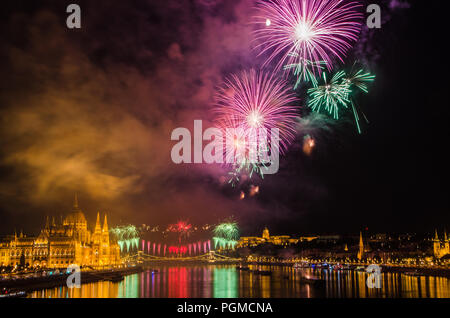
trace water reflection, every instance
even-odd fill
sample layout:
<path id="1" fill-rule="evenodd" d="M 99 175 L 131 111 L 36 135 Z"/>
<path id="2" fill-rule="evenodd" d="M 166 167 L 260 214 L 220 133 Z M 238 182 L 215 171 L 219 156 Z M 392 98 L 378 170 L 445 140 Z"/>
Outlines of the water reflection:
<path id="1" fill-rule="evenodd" d="M 118 283 L 106 282 L 100 282 L 82 285 L 81 289 L 70 289 L 62 287 L 33 292 L 29 297 L 40 298 L 199 298 L 205 297 L 228 298 L 288 298 L 292 297 L 309 298 L 325 297 L 339 298 L 450 298 L 450 279 L 439 277 L 415 277 L 394 273 L 382 273 L 382 289 L 371 289 L 366 286 L 367 274 L 363 272 L 351 271 L 335 271 L 306 269 L 298 270 L 288 267 L 251 266 L 251 269 L 272 270 L 272 276 L 262 276 L 249 271 L 239 271 L 233 266 L 197 265 L 199 266 L 165 266 L 155 267 L 159 272 L 147 271 L 125 277 L 123 281 Z M 313 285 L 300 281 L 301 275 L 312 275 L 324 279 L 325 283 L 321 286 Z"/>

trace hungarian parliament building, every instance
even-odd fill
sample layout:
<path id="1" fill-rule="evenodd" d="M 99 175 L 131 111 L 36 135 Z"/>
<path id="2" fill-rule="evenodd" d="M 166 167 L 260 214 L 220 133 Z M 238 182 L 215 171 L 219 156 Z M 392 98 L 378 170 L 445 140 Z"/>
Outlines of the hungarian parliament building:
<path id="1" fill-rule="evenodd" d="M 50 223 L 48 216 L 45 226 L 37 237 L 26 237 L 22 233 L 9 236 L 0 242 L 0 266 L 28 266 L 38 268 L 67 268 L 70 264 L 75 264 L 81 267 L 86 267 L 97 268 L 117 266 L 121 264 L 120 251 L 119 245 L 110 238 L 106 214 L 102 225 L 100 221 L 100 215 L 98 212 L 96 223 L 93 231 L 89 230 L 85 216 L 79 207 L 76 195 L 72 211 L 59 224 L 55 224 L 54 217 Z"/>

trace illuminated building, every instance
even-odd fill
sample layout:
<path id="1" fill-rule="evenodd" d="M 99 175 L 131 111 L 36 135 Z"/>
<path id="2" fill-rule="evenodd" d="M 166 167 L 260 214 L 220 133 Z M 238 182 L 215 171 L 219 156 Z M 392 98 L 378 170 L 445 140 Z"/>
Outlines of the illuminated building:
<path id="1" fill-rule="evenodd" d="M 238 243 L 237 247 L 251 247 L 256 246 L 267 243 L 277 245 L 284 245 L 295 244 L 301 241 L 311 241 L 317 239 L 317 236 L 312 237 L 308 237 L 292 238 L 287 235 L 275 236 L 271 236 L 267 227 L 263 230 L 262 237 L 241 237 Z"/>
<path id="2" fill-rule="evenodd" d="M 441 258 L 449 254 L 450 254 L 450 240 L 448 239 L 446 231 L 444 233 L 444 239 L 441 243 L 441 241 L 438 236 L 437 229 L 435 232 L 435 237 L 433 240 L 433 248 L 434 256 L 437 258 Z"/>
<path id="3" fill-rule="evenodd" d="M 358 260 L 362 260 L 362 259 L 364 255 L 364 245 L 362 236 L 362 232 L 360 232 L 360 233 L 359 250 L 357 256 Z"/>
<path id="4" fill-rule="evenodd" d="M 78 206 L 77 198 L 75 195 L 74 205 L 72 210 L 63 221 L 57 224 L 53 218 L 51 223 L 47 217 L 45 226 L 37 237 L 26 237 L 21 233 L 18 237 L 16 233 L 0 243 L 0 266 L 29 266 L 45 268 L 64 268 L 71 264 L 76 264 L 80 266 L 98 267 L 119 265 L 121 262 L 119 245 L 111 241 L 109 233 L 106 214 L 102 226 L 100 222 L 100 215 L 98 212 L 96 223 L 93 232 L 88 229 L 87 222 L 84 214 Z"/>

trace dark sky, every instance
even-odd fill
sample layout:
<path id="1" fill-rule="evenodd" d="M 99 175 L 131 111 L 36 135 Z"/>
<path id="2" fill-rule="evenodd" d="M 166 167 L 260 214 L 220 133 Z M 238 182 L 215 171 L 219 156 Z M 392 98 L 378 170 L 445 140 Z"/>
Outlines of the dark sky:
<path id="1" fill-rule="evenodd" d="M 10 233 L 16 228 L 34 234 L 42 225 L 45 215 L 63 216 L 70 211 L 73 194 L 78 191 L 81 206 L 92 223 L 97 211 L 108 212 L 112 224 L 129 223 L 168 224 L 181 218 L 196 223 L 215 223 L 233 214 L 246 234 L 259 233 L 266 224 L 274 233 L 356 233 L 366 226 L 371 231 L 426 232 L 449 225 L 447 130 L 449 79 L 445 29 L 441 28 L 438 13 L 444 11 L 436 5 L 422 1 L 408 2 L 409 8 L 397 5 L 406 1 L 370 1 L 382 5 L 383 24 L 381 29 L 367 31 L 346 61 L 349 66 L 356 59 L 362 60 L 377 77 L 369 94 L 357 99 L 370 121 L 359 136 L 351 122 L 330 123 L 328 129 L 313 130 L 318 146 L 310 157 L 301 152 L 301 134 L 282 161 L 280 173 L 262 180 L 254 179 L 234 189 L 220 180 L 227 172 L 216 167 L 186 165 L 176 166 L 170 161 L 170 132 L 177 127 L 192 128 L 194 118 L 211 121 L 210 106 L 215 87 L 230 73 L 259 66 L 262 61 L 252 49 L 252 26 L 247 23 L 253 11 L 251 0 L 195 0 L 76 1 L 82 7 L 82 30 L 70 30 L 65 27 L 66 5 L 75 1 L 2 1 L 0 56 L 1 149 L 0 154 L 0 234 Z M 258 184 L 261 189 L 259 196 L 238 200 L 240 190 L 247 193 L 251 184 Z"/>

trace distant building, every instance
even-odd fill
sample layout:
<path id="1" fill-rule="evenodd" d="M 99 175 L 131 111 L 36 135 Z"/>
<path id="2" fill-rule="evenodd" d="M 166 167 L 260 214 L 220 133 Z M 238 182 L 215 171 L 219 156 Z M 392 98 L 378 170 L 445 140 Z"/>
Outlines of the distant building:
<path id="1" fill-rule="evenodd" d="M 27 237 L 22 234 L 10 236 L 0 242 L 0 266 L 29 266 L 45 268 L 65 268 L 72 264 L 76 264 L 80 266 L 85 266 L 98 267 L 116 265 L 121 264 L 119 244 L 111 241 L 109 233 L 106 214 L 102 226 L 100 223 L 100 214 L 97 214 L 97 219 L 93 233 L 88 228 L 86 219 L 78 204 L 76 195 L 72 211 L 60 224 L 56 224 L 53 217 L 51 224 L 47 216 L 46 224 L 37 237 Z"/>
<path id="2" fill-rule="evenodd" d="M 358 260 L 362 260 L 362 259 L 364 255 L 364 244 L 362 236 L 362 232 L 360 232 L 360 233 L 359 250 L 357 256 Z"/>
<path id="3" fill-rule="evenodd" d="M 447 255 L 450 254 L 450 242 L 447 236 L 446 230 L 444 233 L 444 237 L 443 241 L 440 240 L 438 236 L 437 229 L 435 232 L 435 237 L 433 240 L 433 248 L 434 256 L 437 258 L 442 258 Z"/>
<path id="4" fill-rule="evenodd" d="M 312 237 L 308 237 L 292 238 L 287 235 L 275 236 L 271 236 L 267 227 L 263 229 L 262 237 L 241 237 L 236 247 L 252 247 L 267 243 L 284 246 L 297 243 L 301 241 L 310 241 L 318 238 L 316 236 Z"/>

